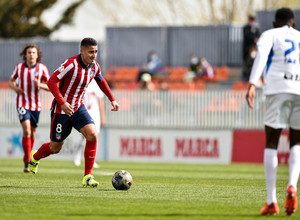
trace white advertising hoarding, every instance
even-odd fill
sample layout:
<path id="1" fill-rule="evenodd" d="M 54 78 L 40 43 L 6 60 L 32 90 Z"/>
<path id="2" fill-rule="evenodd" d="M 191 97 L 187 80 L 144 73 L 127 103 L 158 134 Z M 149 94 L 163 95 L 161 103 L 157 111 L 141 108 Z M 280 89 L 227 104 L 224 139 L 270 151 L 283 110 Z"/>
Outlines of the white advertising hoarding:
<path id="1" fill-rule="evenodd" d="M 171 162 L 211 163 L 224 163 L 226 164 L 231 162 L 232 142 L 232 131 L 223 131 L 181 130 L 171 130 L 123 129 L 109 129 L 108 134 L 108 160 L 123 161 L 142 161 Z"/>
<path id="2" fill-rule="evenodd" d="M 205 131 L 201 130 L 171 130 L 163 129 L 159 130 L 145 129 L 112 129 L 102 128 L 97 152 L 96 160 L 127 161 L 160 162 L 176 162 L 199 163 L 220 163 L 227 164 L 231 162 L 232 148 L 232 130 Z M 0 158 L 23 158 L 22 139 L 22 131 L 21 126 L 16 126 L 8 127 L 0 126 L 0 140 L 1 144 L 0 153 Z M 61 151 L 57 154 L 47 157 L 50 159 L 72 159 L 75 148 L 80 139 L 80 133 L 73 129 L 71 135 L 67 138 Z M 38 149 L 44 143 L 49 141 L 49 127 L 38 127 L 34 149 Z"/>
<path id="3" fill-rule="evenodd" d="M 23 134 L 21 126 L 10 126 L 8 127 L 0 126 L 0 141 L 1 145 L 0 150 L 0 158 L 23 158 L 22 138 Z M 80 138 L 81 134 L 77 130 L 73 129 L 71 135 L 66 139 L 62 149 L 58 154 L 52 155 L 47 158 L 51 159 L 72 159 L 75 151 L 75 146 L 80 142 Z M 37 130 L 35 143 L 33 149 L 37 149 L 43 144 L 50 141 L 50 127 L 38 127 Z M 102 151 L 103 151 L 101 142 L 102 138 L 99 138 L 99 146 L 97 151 L 96 160 L 99 160 L 104 158 Z"/>

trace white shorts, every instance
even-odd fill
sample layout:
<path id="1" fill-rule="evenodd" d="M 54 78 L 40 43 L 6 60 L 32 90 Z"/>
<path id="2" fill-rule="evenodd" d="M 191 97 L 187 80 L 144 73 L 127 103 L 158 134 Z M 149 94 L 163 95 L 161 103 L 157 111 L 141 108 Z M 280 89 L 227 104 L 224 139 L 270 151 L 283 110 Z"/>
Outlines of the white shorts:
<path id="1" fill-rule="evenodd" d="M 101 133 L 100 132 L 100 128 L 102 126 L 100 124 L 100 120 L 94 120 L 97 134 Z"/>
<path id="2" fill-rule="evenodd" d="M 265 121 L 265 125 L 273 128 L 278 129 L 282 128 L 282 129 L 290 127 L 296 130 L 300 130 L 300 96 L 298 95 L 286 93 L 279 93 L 281 94 L 267 95 L 266 98 L 265 106 L 266 104 Z"/>

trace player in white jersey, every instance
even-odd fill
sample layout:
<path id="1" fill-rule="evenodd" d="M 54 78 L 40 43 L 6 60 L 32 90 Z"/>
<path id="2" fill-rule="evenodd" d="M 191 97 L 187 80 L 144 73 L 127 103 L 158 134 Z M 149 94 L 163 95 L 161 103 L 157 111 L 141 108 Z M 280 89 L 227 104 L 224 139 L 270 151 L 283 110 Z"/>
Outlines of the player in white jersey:
<path id="1" fill-rule="evenodd" d="M 28 173 L 29 172 L 30 153 L 35 141 L 36 130 L 38 126 L 39 116 L 41 108 L 40 92 L 40 88 L 49 91 L 48 87 L 46 84 L 50 76 L 47 68 L 44 64 L 40 63 L 42 58 L 42 52 L 37 45 L 29 44 L 23 48 L 20 54 L 24 61 L 23 63 L 19 63 L 17 64 L 9 81 L 9 85 L 17 94 L 17 101 L 16 101 L 19 118 L 23 131 L 22 144 L 24 152 L 24 172 Z"/>
<path id="2" fill-rule="evenodd" d="M 86 93 L 84 97 L 84 103 L 86 107 L 88 112 L 92 117 L 94 121 L 98 136 L 100 132 L 100 128 L 105 124 L 105 115 L 103 98 L 104 96 L 103 92 L 101 91 L 95 81 L 92 81 L 87 88 Z M 77 146 L 75 146 L 75 152 L 73 160 L 75 166 L 80 166 L 81 162 L 81 158 L 84 146 L 83 143 L 85 139 L 82 135 L 81 138 Z M 99 166 L 95 161 L 94 164 L 94 168 L 99 168 Z"/>
<path id="3" fill-rule="evenodd" d="M 276 176 L 278 163 L 277 150 L 279 140 L 282 129 L 289 127 L 290 145 L 289 168 L 289 180 L 288 184 L 285 204 L 284 208 L 287 215 L 291 215 L 297 210 L 297 186 L 300 170 L 300 32 L 294 29 L 295 25 L 293 11 L 288 8 L 282 8 L 277 10 L 275 16 L 274 29 L 265 31 L 259 39 L 257 45 L 257 53 L 251 73 L 250 78 L 250 83 L 246 97 L 250 108 L 254 107 L 255 88 L 263 72 L 264 80 L 264 93 L 266 97 L 265 127 L 266 143 L 264 154 L 264 163 L 267 193 L 267 200 L 265 205 L 261 210 L 262 215 L 279 213 L 279 209 L 276 196 Z"/>

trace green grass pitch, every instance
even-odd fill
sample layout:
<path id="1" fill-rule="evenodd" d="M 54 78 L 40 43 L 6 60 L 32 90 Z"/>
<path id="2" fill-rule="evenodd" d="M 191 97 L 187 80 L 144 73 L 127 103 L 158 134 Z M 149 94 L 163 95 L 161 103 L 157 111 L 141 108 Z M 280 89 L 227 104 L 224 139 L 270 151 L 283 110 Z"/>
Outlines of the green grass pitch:
<path id="1" fill-rule="evenodd" d="M 101 162 L 101 169 L 94 169 L 93 175 L 100 183 L 99 188 L 83 188 L 81 183 L 83 176 L 84 164 L 76 168 L 71 161 L 52 160 L 46 159 L 41 161 L 37 175 L 22 173 L 22 159 L 0 159 L 0 219 L 73 219 L 178 219 L 272 219 L 300 219 L 299 209 L 291 218 L 286 216 L 283 208 L 285 197 L 285 192 L 288 179 L 288 166 L 279 166 L 277 176 L 277 195 L 280 208 L 280 214 L 274 217 L 261 216 L 259 212 L 266 199 L 266 195 L 263 165 L 236 164 L 226 165 L 154 163 Z M 129 191 L 116 191 L 111 184 L 111 178 L 114 172 L 123 169 L 129 171 L 133 177 L 133 185 Z"/>

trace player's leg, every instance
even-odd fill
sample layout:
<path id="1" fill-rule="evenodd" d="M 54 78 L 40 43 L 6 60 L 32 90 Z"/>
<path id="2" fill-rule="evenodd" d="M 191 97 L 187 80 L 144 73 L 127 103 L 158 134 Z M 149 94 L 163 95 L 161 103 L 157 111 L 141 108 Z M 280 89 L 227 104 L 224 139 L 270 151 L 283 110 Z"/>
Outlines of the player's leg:
<path id="1" fill-rule="evenodd" d="M 274 129 L 270 127 L 266 126 L 265 125 L 266 141 L 266 147 L 264 151 L 264 161 L 265 177 L 267 192 L 267 201 L 265 205 L 261 210 L 261 214 L 275 214 L 279 213 L 279 210 L 276 195 L 276 178 L 278 162 L 277 153 L 277 148 L 280 135 L 282 129 Z"/>
<path id="2" fill-rule="evenodd" d="M 30 115 L 30 141 L 31 145 L 30 150 L 31 153 L 30 154 L 29 171 L 30 171 L 36 174 L 38 161 L 34 161 L 34 160 L 33 156 L 36 151 L 32 151 L 33 146 L 35 141 L 36 132 L 38 125 L 39 118 L 40 112 L 41 111 L 28 111 L 28 112 Z M 35 167 L 34 165 L 35 163 Z"/>
<path id="3" fill-rule="evenodd" d="M 91 174 L 92 172 L 93 165 L 94 165 L 97 147 L 97 133 L 94 124 L 88 124 L 86 125 L 79 130 L 86 139 L 86 144 L 84 153 L 85 163 L 85 175 Z"/>
<path id="4" fill-rule="evenodd" d="M 24 172 L 30 172 L 28 167 L 29 165 L 30 160 L 31 144 L 31 129 L 30 120 L 28 119 L 23 121 L 22 120 L 21 127 L 22 125 L 23 134 L 22 141 L 22 145 L 24 153 Z"/>
<path id="5" fill-rule="evenodd" d="M 95 161 L 95 157 L 97 148 L 97 135 L 94 124 L 88 124 L 86 125 L 79 130 L 86 139 L 86 144 L 84 153 L 85 163 L 85 168 L 84 177 L 82 183 L 84 187 L 90 186 L 95 187 L 99 186 L 99 182 L 98 182 L 93 179 L 92 172 L 93 166 Z"/>
<path id="6" fill-rule="evenodd" d="M 100 183 L 94 180 L 92 175 L 91 175 L 95 158 L 97 147 L 97 134 L 94 123 L 92 118 L 87 111 L 84 105 L 82 105 L 73 116 L 74 116 L 74 128 L 78 130 L 84 136 L 86 140 L 86 144 L 84 153 L 85 163 L 85 168 L 84 177 L 82 182 L 83 186 L 88 186 L 97 187 Z"/>
<path id="7" fill-rule="evenodd" d="M 63 145 L 64 141 L 60 142 L 57 142 L 51 141 L 46 143 L 45 143 L 36 151 L 37 150 L 32 150 L 31 153 L 31 158 L 29 166 L 30 170 L 33 174 L 37 174 L 37 170 L 40 159 L 50 156 L 51 154 L 55 154 L 59 152 L 61 149 Z"/>
<path id="8" fill-rule="evenodd" d="M 264 207 L 260 211 L 262 215 L 272 214 L 276 214 L 279 213 L 279 209 L 276 196 L 276 178 L 278 162 L 277 153 L 277 147 L 280 135 L 282 129 L 274 129 L 270 127 L 266 126 L 265 125 L 266 141 L 266 147 L 264 153 L 264 162 L 265 176 L 267 191 L 267 201 Z"/>
<path id="9" fill-rule="evenodd" d="M 32 122 L 31 124 L 32 118 L 31 111 L 26 109 L 22 107 L 21 106 L 18 110 L 19 119 L 22 127 L 23 133 L 22 141 L 22 145 L 24 152 L 24 172 L 29 172 L 28 166 L 29 166 L 30 157 L 30 153 L 32 148 L 31 137 L 31 132 Z"/>
<path id="10" fill-rule="evenodd" d="M 36 133 L 37 127 L 32 127 L 31 125 L 31 151 L 33 147 L 35 142 Z"/>
<path id="11" fill-rule="evenodd" d="M 297 188 L 297 184 L 300 172 L 300 130 L 297 130 L 290 128 L 290 147 L 289 166 L 289 171 L 290 175 L 289 178 L 289 182 L 288 186 L 292 185 L 296 190 Z"/>
<path id="12" fill-rule="evenodd" d="M 73 161 L 75 166 L 80 166 L 81 162 L 81 157 L 83 150 L 84 146 L 85 138 L 81 135 L 77 145 L 75 147 L 75 152 L 73 157 Z"/>
<path id="13" fill-rule="evenodd" d="M 267 192 L 267 200 L 265 206 L 261 210 L 261 214 L 275 214 L 279 213 L 276 194 L 276 180 L 278 161 L 277 152 L 277 148 L 279 141 L 280 136 L 282 129 L 286 127 L 287 122 L 289 113 L 289 109 L 287 103 L 290 97 L 283 94 L 278 94 L 274 95 L 270 95 L 266 96 L 266 101 L 265 124 L 265 131 L 266 143 L 264 153 L 264 163 L 265 177 Z"/>
<path id="14" fill-rule="evenodd" d="M 36 132 L 38 126 L 40 111 L 30 111 L 30 115 L 31 119 L 30 118 L 31 126 L 31 148 L 30 152 L 31 151 L 33 147 L 35 142 Z"/>
<path id="15" fill-rule="evenodd" d="M 292 215 L 297 209 L 298 204 L 297 203 L 297 183 L 299 178 L 300 170 L 300 130 L 296 129 L 290 128 L 290 146 L 289 167 L 289 180 L 287 190 L 286 199 L 284 208 L 287 215 Z M 296 117 L 294 113 L 292 118 L 290 119 L 294 121 L 292 123 L 291 121 L 291 126 L 298 127 L 296 124 L 299 116 L 296 112 Z"/>
<path id="16" fill-rule="evenodd" d="M 55 154 L 59 152 L 61 149 L 65 140 L 71 132 L 72 128 L 72 123 L 70 120 L 69 116 L 68 116 L 64 114 L 52 114 L 51 117 L 52 118 L 50 132 L 51 130 L 50 137 L 51 141 L 43 144 L 37 151 L 32 149 L 31 154 L 31 158 L 29 166 L 30 171 L 34 174 L 37 172 L 37 169 L 40 159 L 50 156 L 51 154 Z"/>

